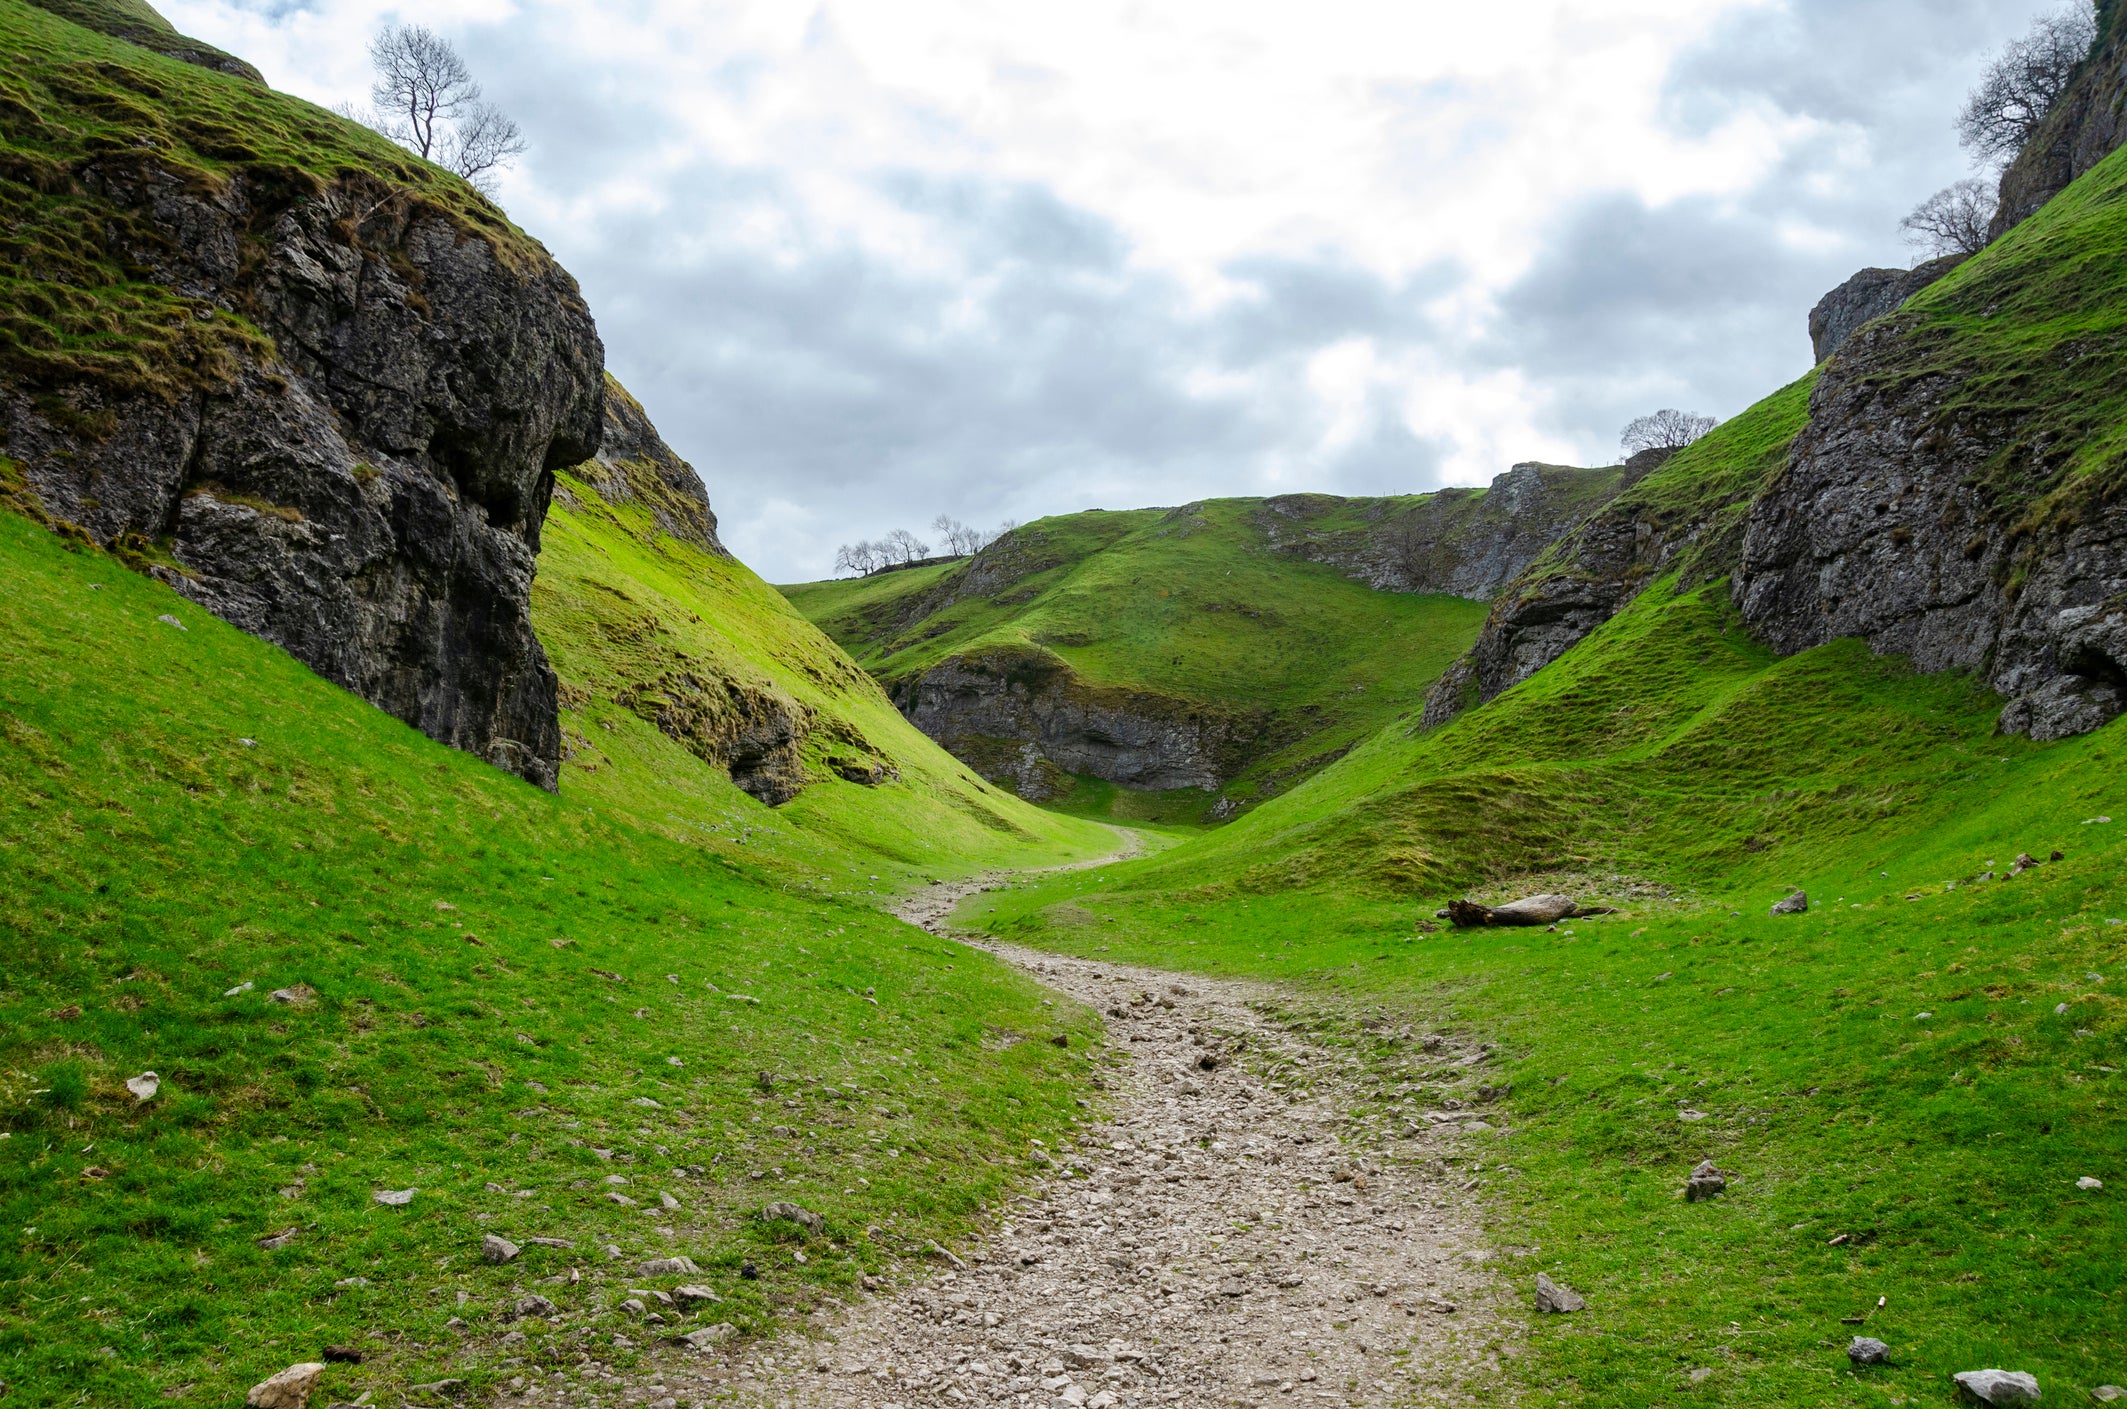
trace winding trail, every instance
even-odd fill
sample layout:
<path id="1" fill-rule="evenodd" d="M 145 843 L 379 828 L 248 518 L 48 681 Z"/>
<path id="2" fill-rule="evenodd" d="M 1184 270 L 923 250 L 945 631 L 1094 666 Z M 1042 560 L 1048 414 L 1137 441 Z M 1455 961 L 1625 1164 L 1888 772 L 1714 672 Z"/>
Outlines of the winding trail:
<path id="1" fill-rule="evenodd" d="M 902 1409 L 978 1405 L 1036 1409 L 1332 1403 L 1363 1406 L 1459 1400 L 1458 1385 L 1497 1372 L 1499 1351 L 1514 1354 L 1511 1306 L 1488 1271 L 1467 1173 L 1447 1168 L 1462 1135 L 1421 1119 L 1399 1138 L 1361 1144 L 1350 1114 L 1376 1092 L 1336 1053 L 1263 1016 L 1297 999 L 1270 986 L 1048 955 L 947 931 L 947 919 L 962 899 L 1011 879 L 998 875 L 932 886 L 899 907 L 906 920 L 1012 963 L 1059 993 L 1103 1011 L 1121 1063 L 1105 1076 L 1107 1118 L 1056 1154 L 1056 1170 L 1005 1209 L 991 1245 L 919 1282 L 814 1324 L 815 1339 L 785 1338 L 720 1365 L 718 1400 L 785 1409 Z M 1306 1092 L 1275 1090 L 1257 1073 L 1280 1060 L 1305 1070 Z"/>

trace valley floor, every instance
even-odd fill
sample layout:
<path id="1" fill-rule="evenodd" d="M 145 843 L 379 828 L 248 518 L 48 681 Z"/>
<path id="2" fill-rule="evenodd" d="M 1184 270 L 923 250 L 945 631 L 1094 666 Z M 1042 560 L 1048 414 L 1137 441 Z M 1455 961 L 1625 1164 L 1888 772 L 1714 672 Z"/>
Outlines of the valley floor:
<path id="1" fill-rule="evenodd" d="M 1485 1162 L 1483 1124 L 1421 1121 L 1385 1143 L 1364 1134 L 1350 1114 L 1368 1095 L 1343 1057 L 1312 1041 L 1288 1015 L 1296 996 L 1268 985 L 1058 957 L 974 940 L 1058 993 L 1108 1014 L 1114 1059 L 1102 1082 L 1105 1108 L 1075 1150 L 1055 1152 L 1056 1171 L 1013 1202 L 984 1250 L 938 1255 L 936 1276 L 813 1326 L 813 1338 L 761 1343 L 730 1359 L 674 1353 L 631 1384 L 602 1388 L 648 1404 L 730 1400 L 774 1406 L 1091 1405 L 1387 1404 L 1456 1393 L 1468 1380 L 1495 1375 L 1525 1326 L 1501 1319 L 1513 1303 L 1489 1271 L 1472 1193 Z M 944 935 L 947 915 L 979 881 L 935 885 L 905 906 L 902 915 Z M 600 1387 L 551 1381 L 524 1402 L 575 1405 Z M 1273 1064 L 1314 1076 L 1304 1095 L 1260 1074 Z"/>

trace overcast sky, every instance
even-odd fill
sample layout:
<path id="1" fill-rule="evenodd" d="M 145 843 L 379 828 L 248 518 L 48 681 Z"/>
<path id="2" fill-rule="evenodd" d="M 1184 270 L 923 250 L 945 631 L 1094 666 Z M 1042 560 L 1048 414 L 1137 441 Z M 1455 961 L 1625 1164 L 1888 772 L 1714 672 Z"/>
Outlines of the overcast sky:
<path id="1" fill-rule="evenodd" d="M 1665 405 L 1728 417 L 1809 368 L 1806 312 L 1820 294 L 1861 266 L 1912 263 L 1895 224 L 1921 198 L 1969 172 L 1950 120 L 1988 54 L 2051 6 L 2027 0 L 1176 0 L 792 0 L 433 0 L 400 9 L 357 0 L 161 0 L 178 27 L 257 62 L 273 85 L 328 104 L 365 96 L 367 37 L 392 19 L 421 20 L 451 37 L 533 143 L 499 198 L 579 278 L 597 315 L 610 365 L 705 479 L 731 548 L 772 581 L 826 576 L 836 544 L 949 513 L 973 522 L 1301 490 L 1370 495 L 1485 482 L 1517 460 L 1610 464 L 1624 420 Z"/>

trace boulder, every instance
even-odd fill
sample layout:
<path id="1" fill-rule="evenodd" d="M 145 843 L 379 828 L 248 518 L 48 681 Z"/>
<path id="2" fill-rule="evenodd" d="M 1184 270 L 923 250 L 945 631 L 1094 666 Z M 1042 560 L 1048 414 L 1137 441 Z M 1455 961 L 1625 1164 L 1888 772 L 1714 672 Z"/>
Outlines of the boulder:
<path id="1" fill-rule="evenodd" d="M 1554 894 L 1541 894 L 1520 899 L 1498 907 L 1489 907 L 1464 899 L 1452 900 L 1447 908 L 1447 918 L 1458 927 L 1542 927 L 1566 919 L 1616 913 L 1607 907 L 1582 907 L 1571 897 Z"/>
<path id="2" fill-rule="evenodd" d="M 483 1258 L 488 1262 L 498 1264 L 507 1263 L 518 1257 L 520 1250 L 518 1245 L 496 1235 L 488 1234 L 483 1237 L 481 1248 Z"/>
<path id="3" fill-rule="evenodd" d="M 1885 1342 L 1871 1337 L 1855 1336 L 1846 1352 L 1851 1363 L 1858 1367 L 1869 1367 L 1887 1363 L 1889 1356 L 1889 1347 Z"/>
<path id="4" fill-rule="evenodd" d="M 292 1365 L 251 1388 L 246 1397 L 246 1409 L 306 1409 L 326 1366 L 321 1362 L 306 1362 Z"/>
<path id="5" fill-rule="evenodd" d="M 1715 1166 L 1712 1161 L 1706 1160 L 1696 1166 L 1687 1180 L 1683 1193 L 1688 1202 L 1697 1202 L 1707 1200 L 1724 1191 L 1727 1185 L 1727 1176 Z"/>
<path id="6" fill-rule="evenodd" d="M 1536 1311 L 1541 1314 L 1568 1314 L 1585 1309 L 1585 1300 L 1571 1289 L 1556 1283 L 1545 1274 L 1539 1273 L 1536 1278 L 1535 1301 Z"/>
<path id="7" fill-rule="evenodd" d="M 2040 1401 L 2040 1388 L 2034 1376 L 2024 1372 L 2011 1372 L 1992 1368 L 1958 1373 L 1954 1377 L 1955 1382 L 1970 1401 L 1990 1405 L 2016 1404 Z"/>
<path id="8" fill-rule="evenodd" d="M 1963 255 L 1944 257 L 1907 270 L 1878 268 L 1864 269 L 1827 294 L 1814 307 L 1809 318 L 1809 331 L 1817 363 L 1822 363 L 1836 353 L 1863 325 L 1897 310 L 1911 296 L 1942 278 L 1963 261 Z"/>
<path id="9" fill-rule="evenodd" d="M 1786 897 L 1773 903 L 1770 909 L 1770 914 L 1775 916 L 1805 913 L 1810 909 L 1806 892 L 1800 889 L 1796 889 Z"/>

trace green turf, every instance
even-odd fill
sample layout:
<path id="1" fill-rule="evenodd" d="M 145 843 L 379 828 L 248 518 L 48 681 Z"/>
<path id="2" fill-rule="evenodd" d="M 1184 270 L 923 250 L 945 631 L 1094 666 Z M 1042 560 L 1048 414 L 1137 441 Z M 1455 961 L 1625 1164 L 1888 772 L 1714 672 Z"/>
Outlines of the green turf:
<path id="1" fill-rule="evenodd" d="M 782 589 L 792 602 L 894 690 L 951 657 L 1007 652 L 1095 687 L 1122 687 L 1163 700 L 1179 715 L 1217 711 L 1261 732 L 1220 794 L 1243 807 L 1286 790 L 1395 718 L 1415 708 L 1425 688 L 1473 640 L 1486 608 L 1450 595 L 1378 592 L 1328 566 L 1271 550 L 1261 500 L 1226 498 L 1170 511 L 1092 512 L 1046 519 L 1021 528 L 982 558 L 980 591 L 964 585 L 973 568 L 962 562 Z M 1150 806 L 1082 788 L 1068 808 L 1080 810 L 1096 797 L 1115 800 L 1101 815 L 1123 820 L 1218 821 L 1205 794 Z"/>
<path id="2" fill-rule="evenodd" d="M 1530 1402 L 1597 1405 L 1939 1402 L 1946 1374 L 1987 1364 L 2034 1370 L 2052 1394 L 2121 1380 L 2127 1318 L 2127 1225 L 2106 1201 L 2127 1179 L 2127 1125 L 2121 1121 L 2127 904 L 2120 891 L 2127 727 L 2045 748 L 1992 735 L 1994 701 L 1956 677 L 1921 677 L 1846 642 L 1777 662 L 1742 638 L 1721 584 L 1677 599 L 1657 590 L 1569 656 L 1495 704 L 1417 741 L 1390 735 L 1250 818 L 1146 860 L 985 898 L 974 913 L 1006 938 L 1122 960 L 1282 979 L 1390 1021 L 1447 1026 L 1499 1044 L 1496 1060 L 1467 1080 L 1358 1029 L 1345 1031 L 1390 1082 L 1414 1083 L 1379 1124 L 1488 1083 L 1513 1087 L 1493 1118 L 1514 1131 L 1474 1145 L 1509 1276 L 1523 1300 L 1542 1269 L 1591 1298 L 1587 1316 L 1539 1324 L 1514 1381 Z M 1555 886 L 1611 900 L 1624 914 L 1539 932 L 1459 934 L 1431 919 L 1437 904 L 1467 889 L 1493 896 Z M 1868 1326 L 1897 1348 L 1897 1368 L 1861 1378 L 1846 1373 L 1842 1321 L 1881 1297 L 1891 1302 Z M 1676 1201 L 1686 1171 L 1704 1155 L 1740 1176 L 1732 1195 L 1703 1206 Z M 1818 909 L 1777 921 L 1765 909 L 1791 885 L 1807 886 Z M 2010 881 L 1974 878 L 2056 849 L 2067 858 Z M 2086 1174 L 2108 1182 L 2102 1196 L 2075 1189 Z"/>
<path id="3" fill-rule="evenodd" d="M 1085 1050 L 1047 1042 L 1080 1022 L 1003 968 L 792 879 L 812 825 L 837 863 L 859 858 L 861 819 L 854 801 L 788 820 L 697 777 L 662 804 L 671 814 L 745 808 L 770 829 L 745 850 L 690 843 L 629 819 L 651 793 L 642 779 L 598 791 L 573 769 L 553 797 L 428 740 L 104 556 L 0 513 L 0 872 L 0 943 L 0 1357 L 10 1404 L 236 1402 L 247 1385 L 334 1342 L 359 1346 L 372 1363 L 331 1372 L 330 1397 L 460 1375 L 476 1394 L 525 1365 L 553 1366 L 628 1329 L 602 1252 L 691 1254 L 725 1298 L 713 1316 L 757 1331 L 936 1239 L 962 1238 L 1040 1137 L 1054 1141 L 1074 1114 Z M 991 842 L 956 864 L 1088 853 L 1109 834 L 1000 800 L 1046 828 L 1036 837 L 968 823 Z M 829 1218 L 805 1265 L 757 1210 L 780 1196 Z M 564 1319 L 502 1346 L 501 1307 L 526 1291 L 551 1296 Z M 475 1256 L 487 1231 L 571 1239 L 495 1269 Z M 897 815 L 877 835 L 881 876 L 910 829 Z M 165 1084 L 142 1106 L 120 1084 L 148 1068 Z M 373 1204 L 372 1190 L 419 1188 L 408 1209 Z M 300 985 L 316 1000 L 290 1007 L 266 995 Z M 614 1172 L 642 1209 L 605 1200 Z M 587 530 L 564 521 L 558 536 L 592 552 Z M 270 1252 L 256 1241 L 290 1227 L 294 1240 Z"/>

